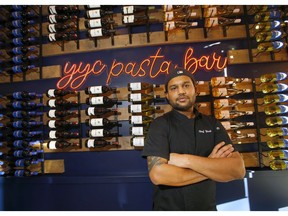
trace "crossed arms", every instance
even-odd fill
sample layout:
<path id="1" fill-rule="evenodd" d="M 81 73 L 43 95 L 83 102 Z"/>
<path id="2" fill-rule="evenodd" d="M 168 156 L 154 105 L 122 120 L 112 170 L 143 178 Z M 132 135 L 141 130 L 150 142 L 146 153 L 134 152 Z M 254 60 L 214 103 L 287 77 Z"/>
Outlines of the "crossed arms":
<path id="1" fill-rule="evenodd" d="M 239 152 L 233 152 L 234 148 L 230 145 L 225 145 L 224 141 L 216 145 L 208 157 L 204 157 L 186 154 L 170 153 L 170 157 L 169 162 L 167 159 L 155 156 L 147 156 L 149 176 L 154 185 L 159 185 L 178 186 L 182 186 L 199 182 L 207 179 L 211 179 L 215 181 L 221 182 L 225 182 L 237 179 L 242 179 L 245 175 L 245 168 L 243 160 Z"/>

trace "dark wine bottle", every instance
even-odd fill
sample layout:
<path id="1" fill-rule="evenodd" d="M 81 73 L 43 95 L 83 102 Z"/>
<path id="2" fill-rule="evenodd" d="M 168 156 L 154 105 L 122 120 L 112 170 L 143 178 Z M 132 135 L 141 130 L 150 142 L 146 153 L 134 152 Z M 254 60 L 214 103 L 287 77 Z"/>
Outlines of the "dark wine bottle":
<path id="1" fill-rule="evenodd" d="M 96 96 L 98 97 L 94 97 L 88 98 L 86 100 L 86 104 L 91 105 L 103 107 L 109 108 L 117 104 L 119 105 L 123 103 L 119 102 L 117 98 L 110 98 L 106 96 Z"/>
<path id="2" fill-rule="evenodd" d="M 85 142 L 86 149 L 87 148 L 99 148 L 104 147 L 110 145 L 117 145 L 115 146 L 119 145 L 119 142 L 115 141 L 113 141 L 109 142 L 103 139 L 87 139 Z"/>
<path id="3" fill-rule="evenodd" d="M 80 147 L 79 143 L 75 143 L 69 142 L 65 140 L 52 140 L 47 143 L 47 148 L 50 149 L 64 149 L 70 147 L 78 148 Z"/>
<path id="4" fill-rule="evenodd" d="M 114 34 L 115 34 L 116 30 L 103 28 L 97 28 L 93 29 L 89 29 L 88 32 L 89 37 L 93 37 L 92 38 L 96 37 L 111 36 Z"/>
<path id="5" fill-rule="evenodd" d="M 74 138 L 79 138 L 79 133 L 77 132 L 71 132 L 63 131 L 51 130 L 49 133 L 49 138 L 52 139 L 56 139 L 63 138 L 67 139 Z"/>
<path id="6" fill-rule="evenodd" d="M 46 93 L 47 97 L 52 98 L 59 96 L 74 95 L 78 93 L 75 91 L 64 90 L 56 89 L 49 89 Z"/>
<path id="7" fill-rule="evenodd" d="M 77 24 L 76 26 L 75 22 L 70 22 L 72 23 L 66 23 L 68 24 L 64 23 L 50 24 L 48 26 L 48 30 L 50 33 L 63 32 L 61 31 L 72 30 L 76 30 L 77 28 Z"/>
<path id="8" fill-rule="evenodd" d="M 85 121 L 86 125 L 91 127 L 94 128 L 100 128 L 109 129 L 107 130 L 114 128 L 112 127 L 120 126 L 119 122 L 117 121 L 113 121 L 106 118 L 94 118 L 90 119 L 86 119 Z"/>
<path id="9" fill-rule="evenodd" d="M 100 128 L 102 129 L 92 129 L 87 131 L 87 136 L 92 137 L 114 137 L 121 136 L 117 133 L 119 132 L 115 132 L 107 130 Z"/>
<path id="10" fill-rule="evenodd" d="M 78 37 L 77 33 L 70 33 L 66 32 L 68 33 L 50 33 L 48 36 L 48 38 L 50 42 L 57 41 L 65 41 L 76 40 Z"/>
<path id="11" fill-rule="evenodd" d="M 85 93 L 88 94 L 101 94 L 109 92 L 111 92 L 115 93 L 117 89 L 112 87 L 106 86 L 93 86 L 85 88 Z"/>
<path id="12" fill-rule="evenodd" d="M 18 92 L 14 92 L 11 94 L 6 95 L 6 97 L 10 99 L 23 100 L 31 100 L 39 98 L 42 98 L 43 96 L 42 94 L 38 94 L 34 92 L 20 91 Z"/>
<path id="13" fill-rule="evenodd" d="M 49 6 L 48 9 L 50 14 L 67 14 L 65 15 L 77 14 L 79 13 L 79 9 L 78 6 L 74 5 L 75 6 L 61 5 L 55 5 L 53 6 Z"/>
<path id="14" fill-rule="evenodd" d="M 78 116 L 78 111 L 67 110 L 63 111 L 57 110 L 49 110 L 47 114 L 48 117 L 51 118 L 58 118 L 67 117 Z"/>
<path id="15" fill-rule="evenodd" d="M 111 109 L 100 107 L 88 107 L 85 112 L 87 114 L 85 115 L 92 116 L 103 116 L 103 115 L 107 116 L 108 114 L 111 115 L 117 115 L 118 113 L 117 109 Z"/>
<path id="16" fill-rule="evenodd" d="M 58 99 L 51 99 L 47 101 L 47 105 L 50 107 L 54 108 L 57 107 L 62 107 L 66 108 L 77 107 L 81 104 L 78 103 L 78 101 L 68 101 L 64 99 L 60 98 L 56 98 Z"/>
<path id="17" fill-rule="evenodd" d="M 47 124 L 49 128 L 56 129 L 54 128 L 61 129 L 68 129 L 75 128 L 79 126 L 79 123 L 77 122 L 69 122 L 65 120 L 49 120 Z"/>
<path id="18" fill-rule="evenodd" d="M 53 24 L 54 23 L 62 23 L 68 21 L 76 21 L 78 17 L 75 15 L 62 15 L 59 14 L 55 15 L 50 15 L 48 16 L 49 22 Z"/>
<path id="19" fill-rule="evenodd" d="M 113 24 L 116 22 L 112 19 L 96 18 L 97 19 L 93 19 L 85 20 L 84 24 L 86 28 L 94 28 L 105 27 L 111 24 Z"/>

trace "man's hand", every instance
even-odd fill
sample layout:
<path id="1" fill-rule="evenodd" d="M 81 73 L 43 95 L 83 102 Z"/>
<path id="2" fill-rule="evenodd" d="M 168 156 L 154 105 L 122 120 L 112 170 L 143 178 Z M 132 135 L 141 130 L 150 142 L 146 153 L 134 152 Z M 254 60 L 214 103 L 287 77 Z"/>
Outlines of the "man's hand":
<path id="1" fill-rule="evenodd" d="M 220 158 L 231 157 L 234 150 L 233 146 L 231 144 L 225 145 L 225 142 L 221 142 L 219 143 L 214 147 L 212 151 L 208 157 L 209 158 Z"/>

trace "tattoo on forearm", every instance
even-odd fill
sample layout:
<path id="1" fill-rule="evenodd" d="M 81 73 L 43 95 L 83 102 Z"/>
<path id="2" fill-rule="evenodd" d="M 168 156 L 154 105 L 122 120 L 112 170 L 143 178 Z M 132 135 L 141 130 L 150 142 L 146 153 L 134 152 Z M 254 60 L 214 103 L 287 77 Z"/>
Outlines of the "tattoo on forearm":
<path id="1" fill-rule="evenodd" d="M 148 166 L 149 173 L 154 166 L 158 166 L 165 163 L 161 157 L 152 156 L 148 156 L 147 158 Z"/>

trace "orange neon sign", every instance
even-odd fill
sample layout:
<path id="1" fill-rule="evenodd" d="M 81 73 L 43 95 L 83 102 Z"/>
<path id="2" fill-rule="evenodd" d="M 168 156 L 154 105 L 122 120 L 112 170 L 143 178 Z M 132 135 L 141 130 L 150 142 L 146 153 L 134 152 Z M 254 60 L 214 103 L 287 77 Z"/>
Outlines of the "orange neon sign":
<path id="1" fill-rule="evenodd" d="M 96 76 L 108 71 L 108 75 L 106 80 L 106 84 L 110 84 L 112 77 L 119 77 L 122 73 L 126 73 L 132 77 L 140 77 L 149 76 L 152 80 L 162 73 L 168 74 L 169 70 L 172 66 L 172 61 L 165 60 L 165 56 L 161 54 L 161 48 L 158 48 L 155 54 L 150 56 L 139 63 L 135 62 L 130 62 L 126 64 L 119 62 L 115 59 L 112 62 L 110 68 L 101 60 L 97 60 L 93 63 L 83 64 L 83 62 L 77 63 L 66 62 L 63 71 L 64 76 L 57 82 L 57 89 L 64 89 L 68 87 L 68 86 L 72 89 L 79 89 L 85 82 L 91 74 L 96 75 Z M 227 58 L 218 55 L 214 52 L 209 55 L 204 55 L 199 58 L 193 57 L 194 52 L 193 48 L 189 47 L 186 51 L 183 58 L 183 67 L 190 71 L 193 75 L 198 69 L 204 69 L 210 71 L 214 69 L 218 71 L 222 70 L 226 67 L 227 63 Z"/>

